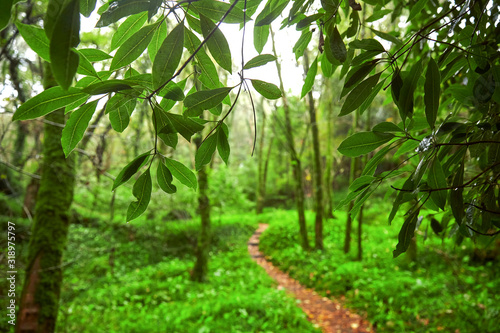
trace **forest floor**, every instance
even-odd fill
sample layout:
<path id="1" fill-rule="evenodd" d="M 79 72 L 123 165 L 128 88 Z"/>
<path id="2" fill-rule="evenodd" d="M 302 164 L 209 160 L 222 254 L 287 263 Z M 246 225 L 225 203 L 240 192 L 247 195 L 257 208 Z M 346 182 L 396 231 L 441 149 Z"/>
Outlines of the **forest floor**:
<path id="1" fill-rule="evenodd" d="M 351 312 L 347 309 L 338 301 L 318 295 L 314 290 L 303 286 L 297 281 L 293 279 L 287 274 L 283 272 L 276 267 L 269 261 L 265 257 L 259 250 L 259 236 L 267 229 L 268 225 L 261 223 L 248 242 L 248 250 L 251 256 L 260 266 L 264 268 L 269 276 L 278 282 L 278 289 L 285 289 L 295 298 L 299 301 L 298 305 L 307 315 L 308 320 L 317 326 L 325 333 L 356 333 L 375 332 L 369 323 L 359 315 Z"/>

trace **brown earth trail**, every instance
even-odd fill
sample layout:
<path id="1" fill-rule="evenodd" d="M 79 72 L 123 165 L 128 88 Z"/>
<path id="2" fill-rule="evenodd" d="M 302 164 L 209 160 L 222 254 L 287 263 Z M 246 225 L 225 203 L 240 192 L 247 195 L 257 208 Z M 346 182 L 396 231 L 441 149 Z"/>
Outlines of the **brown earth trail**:
<path id="1" fill-rule="evenodd" d="M 281 271 L 270 262 L 266 260 L 264 256 L 259 250 L 259 238 L 261 234 L 268 226 L 268 224 L 259 224 L 259 227 L 249 240 L 248 245 L 248 250 L 253 259 L 274 279 L 278 282 L 278 288 L 285 288 L 292 296 L 300 301 L 299 305 L 307 315 L 309 320 L 318 327 L 325 333 L 360 333 L 375 332 L 368 322 L 359 315 L 351 312 L 345 308 L 337 301 L 318 295 L 314 290 L 304 287 L 297 281 L 291 278 L 285 273 Z"/>

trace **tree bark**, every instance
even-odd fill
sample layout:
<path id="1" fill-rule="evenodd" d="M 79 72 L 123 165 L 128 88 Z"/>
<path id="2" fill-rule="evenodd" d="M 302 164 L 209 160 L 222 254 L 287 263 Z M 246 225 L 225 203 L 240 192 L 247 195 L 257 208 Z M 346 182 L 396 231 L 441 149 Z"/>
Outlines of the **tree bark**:
<path id="1" fill-rule="evenodd" d="M 201 228 L 195 252 L 196 257 L 196 261 L 192 272 L 191 279 L 197 282 L 202 282 L 206 281 L 208 269 L 208 255 L 210 243 L 210 204 L 208 196 L 208 176 L 206 170 L 206 166 L 203 166 L 198 172 L 198 202 L 199 212 L 201 219 Z M 202 140 L 201 134 L 194 139 L 197 149 L 201 146 Z"/>
<path id="2" fill-rule="evenodd" d="M 316 214 L 315 219 L 315 248 L 321 250 L 324 248 L 323 243 L 323 188 L 322 181 L 321 158 L 318 126 L 316 116 L 316 109 L 314 103 L 312 89 L 308 94 L 308 98 L 309 108 L 308 108 L 311 126 L 311 130 L 313 145 L 313 178 L 314 190 L 315 210 Z M 304 54 L 304 68 L 306 76 L 309 69 L 309 59 L 308 59 L 307 50 Z"/>
<path id="3" fill-rule="evenodd" d="M 307 232 L 304 203 L 304 192 L 302 178 L 302 168 L 300 159 L 295 148 L 294 139 L 290 117 L 290 111 L 285 92 L 281 72 L 281 64 L 276 60 L 276 65 L 280 82 L 280 87 L 282 94 L 282 98 L 285 117 L 285 134 L 290 155 L 295 188 L 295 195 L 300 233 L 301 245 L 304 250 L 308 251 L 310 249 Z M 271 34 L 273 51 L 277 59 L 277 53 L 275 47 L 274 34 L 271 28 Z"/>
<path id="4" fill-rule="evenodd" d="M 73 194 L 75 179 L 73 157 L 66 159 L 61 146 L 62 127 L 45 124 L 44 131 L 43 159 L 42 176 L 35 209 L 35 215 L 29 247 L 28 262 L 25 281 L 21 299 L 16 332 L 53 332 L 55 328 L 59 305 L 59 299 L 62 281 L 62 271 L 61 267 L 63 254 L 66 245 L 69 225 L 68 211 L 73 199 Z M 46 116 L 50 122 L 64 124 L 65 120 L 64 109 L 60 109 Z M 44 90 L 55 85 L 50 69 L 50 65 L 45 63 Z"/>

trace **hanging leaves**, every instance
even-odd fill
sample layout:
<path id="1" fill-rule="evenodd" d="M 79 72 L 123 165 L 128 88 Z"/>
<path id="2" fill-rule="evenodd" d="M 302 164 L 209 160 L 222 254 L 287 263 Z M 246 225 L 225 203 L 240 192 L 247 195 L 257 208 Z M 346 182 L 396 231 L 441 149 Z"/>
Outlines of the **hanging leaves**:
<path id="1" fill-rule="evenodd" d="M 374 86 L 376 85 L 380 77 L 381 72 L 374 75 L 365 80 L 355 87 L 351 92 L 346 98 L 341 110 L 339 116 L 343 116 L 348 114 L 356 110 L 370 95 Z"/>
<path id="2" fill-rule="evenodd" d="M 35 52 L 43 59 L 50 62 L 50 44 L 49 40 L 46 35 L 44 30 L 33 25 L 24 24 L 16 21 L 16 26 L 21 35 L 30 48 Z"/>
<path id="3" fill-rule="evenodd" d="M 168 168 L 166 167 L 162 161 L 158 161 L 157 176 L 157 180 L 158 184 L 163 191 L 169 194 L 174 194 L 177 190 L 176 186 L 172 184 L 173 178 L 172 174 Z"/>
<path id="4" fill-rule="evenodd" d="M 219 128 L 216 133 L 217 137 L 217 149 L 219 154 L 221 158 L 225 163 L 227 166 L 230 153 L 230 148 L 228 140 L 228 131 L 227 127 L 223 122 Z"/>
<path id="5" fill-rule="evenodd" d="M 69 88 L 77 71 L 79 60 L 79 55 L 71 49 L 75 47 L 80 43 L 79 33 L 80 25 L 79 0 L 72 0 L 63 8 L 54 25 L 54 29 L 50 41 L 50 55 L 52 72 L 57 83 L 65 90 Z"/>
<path id="6" fill-rule="evenodd" d="M 195 156 L 195 167 L 198 172 L 202 167 L 210 162 L 217 146 L 217 141 L 218 137 L 215 133 L 204 140 L 200 147 L 197 150 Z"/>
<path id="7" fill-rule="evenodd" d="M 66 157 L 67 157 L 76 146 L 80 142 L 83 137 L 91 119 L 96 109 L 98 100 L 91 102 L 84 105 L 72 113 L 65 126 L 62 131 L 61 144 Z"/>
<path id="8" fill-rule="evenodd" d="M 153 77 L 153 85 L 156 90 L 158 88 L 163 84 L 169 80 L 173 76 L 182 56 L 184 40 L 184 23 L 180 22 L 167 36 L 158 50 L 153 65 L 152 73 Z"/>
<path id="9" fill-rule="evenodd" d="M 0 4 L 0 31 L 2 31 L 8 24 L 10 20 L 11 16 L 11 9 L 14 2 L 13 0 L 3 0 Z"/>
<path id="10" fill-rule="evenodd" d="M 123 43 L 117 51 L 112 61 L 110 69 L 112 71 L 118 69 L 127 65 L 138 58 L 144 51 L 147 47 L 153 36 L 154 32 L 158 25 L 158 23 L 148 25 L 142 28 Z"/>
<path id="11" fill-rule="evenodd" d="M 317 62 L 317 58 L 316 58 L 311 65 L 307 73 L 301 93 L 301 98 L 302 98 L 312 89 L 317 72 L 317 67 L 318 69 Z"/>
<path id="12" fill-rule="evenodd" d="M 256 91 L 266 98 L 271 99 L 277 99 L 281 97 L 282 95 L 281 91 L 276 85 L 262 81 L 258 80 L 251 80 L 252 84 Z"/>
<path id="13" fill-rule="evenodd" d="M 138 156 L 123 168 L 115 179 L 113 184 L 112 191 L 113 191 L 118 187 L 129 180 L 134 174 L 136 174 L 139 169 L 146 164 L 151 154 L 149 151 Z"/>
<path id="14" fill-rule="evenodd" d="M 255 57 L 250 60 L 244 65 L 243 69 L 248 69 L 262 66 L 270 62 L 272 62 L 276 60 L 276 56 L 269 54 L 262 54 Z"/>
<path id="15" fill-rule="evenodd" d="M 231 54 L 230 50 L 229 45 L 224 35 L 216 25 L 209 19 L 205 15 L 200 15 L 200 23 L 204 38 L 208 38 L 211 32 L 215 29 L 215 30 L 207 41 L 206 44 L 216 62 L 224 69 L 231 73 L 232 73 L 232 65 Z"/>
<path id="16" fill-rule="evenodd" d="M 419 211 L 417 208 L 416 210 L 410 213 L 405 220 L 401 229 L 398 236 L 398 243 L 395 250 L 393 252 L 393 258 L 395 258 L 406 251 L 408 248 L 412 238 L 413 238 L 417 223 Z"/>
<path id="17" fill-rule="evenodd" d="M 143 26 L 147 19 L 147 12 L 142 12 L 144 13 L 140 13 L 133 15 L 129 16 L 124 22 L 120 24 L 113 36 L 111 41 L 111 45 L 110 49 L 113 50 L 120 46 Z"/>
<path id="18" fill-rule="evenodd" d="M 149 168 L 138 178 L 133 187 L 133 194 L 137 199 L 137 201 L 131 203 L 128 208 L 127 213 L 127 222 L 137 218 L 146 210 L 149 204 L 151 198 L 152 186 L 152 182 L 151 177 L 150 170 Z"/>
<path id="19" fill-rule="evenodd" d="M 196 133 L 202 130 L 204 127 L 198 123 L 191 119 L 186 117 L 168 112 L 164 112 L 165 115 L 169 121 L 176 131 L 188 141 L 190 141 L 192 136 Z"/>
<path id="20" fill-rule="evenodd" d="M 445 204 L 446 204 L 447 192 L 446 188 L 448 187 L 445 174 L 439 161 L 436 155 L 429 169 L 428 174 L 428 184 L 430 188 L 436 190 L 431 192 L 431 198 L 434 203 L 440 208 L 444 210 Z"/>
<path id="21" fill-rule="evenodd" d="M 425 112 L 428 123 L 433 130 L 437 115 L 439 106 L 440 88 L 440 74 L 438 66 L 435 61 L 431 58 L 427 68 L 425 79 L 424 92 Z"/>
<path id="22" fill-rule="evenodd" d="M 86 17 L 90 17 L 91 13 L 94 11 L 96 4 L 97 0 L 79 0 L 80 2 L 80 13 Z"/>
<path id="23" fill-rule="evenodd" d="M 148 10 L 150 5 L 148 0 L 118 0 L 110 3 L 108 9 L 103 13 L 102 13 L 100 18 L 95 27 L 104 27 L 109 25 L 115 22 L 124 17 L 143 12 Z"/>
<path id="24" fill-rule="evenodd" d="M 32 98 L 18 108 L 14 114 L 12 120 L 24 120 L 37 118 L 70 104 L 80 99 L 88 97 L 88 95 L 77 88 L 71 88 L 66 91 L 58 86 L 46 90 Z"/>
<path id="25" fill-rule="evenodd" d="M 203 111 L 215 107 L 221 103 L 229 93 L 233 87 L 224 87 L 212 90 L 204 90 L 193 93 L 187 96 L 184 101 L 184 106 L 188 109 L 183 113 L 189 117 L 197 117 L 201 115 Z"/>
<path id="26" fill-rule="evenodd" d="M 165 164 L 175 178 L 179 180 L 182 184 L 188 187 L 192 188 L 196 190 L 197 186 L 197 180 L 195 174 L 189 169 L 181 163 L 173 159 L 165 158 Z"/>
<path id="27" fill-rule="evenodd" d="M 335 58 L 336 59 L 341 63 L 342 63 L 346 60 L 347 56 L 347 50 L 344 43 L 342 38 L 337 28 L 337 26 L 335 26 L 332 33 L 329 37 L 329 45 L 332 53 Z"/>
<path id="28" fill-rule="evenodd" d="M 339 146 L 338 151 L 344 155 L 350 157 L 356 157 L 361 155 L 366 154 L 372 151 L 381 145 L 391 140 L 395 136 L 389 133 L 367 132 L 359 132 L 345 139 Z"/>

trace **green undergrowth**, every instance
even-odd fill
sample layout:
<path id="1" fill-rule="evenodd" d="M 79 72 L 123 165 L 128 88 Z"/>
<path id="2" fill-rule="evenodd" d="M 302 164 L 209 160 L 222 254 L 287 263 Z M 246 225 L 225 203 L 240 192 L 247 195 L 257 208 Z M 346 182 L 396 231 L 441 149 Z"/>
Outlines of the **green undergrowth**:
<path id="1" fill-rule="evenodd" d="M 94 220 L 71 227 L 65 262 L 64 282 L 57 328 L 57 332 L 184 332 L 188 333 L 233 332 L 318 332 L 306 319 L 305 315 L 285 292 L 275 288 L 275 284 L 258 265 L 249 258 L 246 243 L 257 226 L 254 215 L 231 215 L 213 219 L 213 234 L 208 283 L 192 283 L 189 278 L 194 262 L 193 251 L 199 228 L 199 221 L 159 222 L 145 219 L 128 224 L 122 223 L 105 223 Z"/>
<path id="2" fill-rule="evenodd" d="M 393 260 L 392 252 L 397 242 L 397 235 L 403 219 L 395 220 L 392 226 L 387 226 L 383 206 L 365 209 L 362 241 L 363 247 L 363 261 L 356 261 L 357 249 L 356 229 L 357 221 L 353 223 L 353 236 L 350 254 L 343 254 L 346 213 L 336 212 L 336 218 L 324 222 L 324 251 L 303 252 L 299 245 L 296 212 L 275 211 L 272 218 L 264 217 L 261 222 L 269 222 L 271 227 L 261 236 L 260 248 L 274 263 L 304 284 L 315 289 L 323 295 L 345 296 L 348 306 L 366 315 L 378 332 L 479 332 L 497 332 L 500 319 L 500 270 L 497 261 L 476 262 L 473 258 L 474 243 L 466 241 L 456 246 L 453 239 L 441 239 L 431 235 L 424 241 L 423 231 L 417 238 L 417 262 L 411 262 L 405 254 Z M 313 214 L 307 214 L 309 237 L 313 245 Z M 425 221 L 419 229 L 425 230 Z"/>

